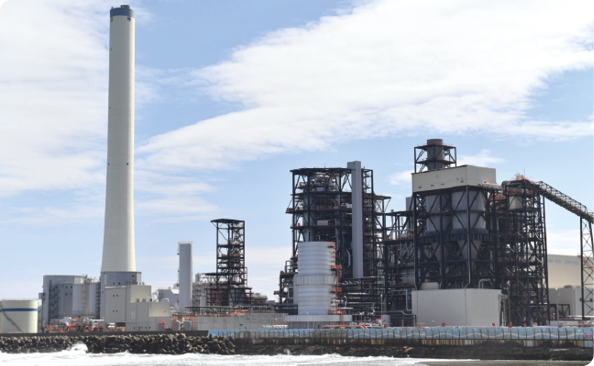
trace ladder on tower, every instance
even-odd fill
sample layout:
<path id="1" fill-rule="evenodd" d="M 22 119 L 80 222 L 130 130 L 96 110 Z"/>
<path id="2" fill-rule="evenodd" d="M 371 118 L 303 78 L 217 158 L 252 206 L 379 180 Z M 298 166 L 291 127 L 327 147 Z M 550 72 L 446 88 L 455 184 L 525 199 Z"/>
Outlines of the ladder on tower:
<path id="1" fill-rule="evenodd" d="M 587 207 L 579 202 L 549 185 L 541 181 L 536 184 L 542 196 L 580 217 L 580 231 L 581 249 L 580 255 L 581 261 L 581 285 L 582 319 L 585 320 L 587 314 L 591 316 L 594 315 L 594 247 L 592 227 L 594 220 L 594 212 L 588 211 Z"/>

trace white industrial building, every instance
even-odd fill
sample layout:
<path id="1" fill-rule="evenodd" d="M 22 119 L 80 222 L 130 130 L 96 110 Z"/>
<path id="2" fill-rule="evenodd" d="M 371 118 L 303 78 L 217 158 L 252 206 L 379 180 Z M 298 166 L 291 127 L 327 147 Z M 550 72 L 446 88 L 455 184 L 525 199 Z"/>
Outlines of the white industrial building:
<path id="1" fill-rule="evenodd" d="M 581 264 L 579 256 L 548 254 L 549 294 L 549 300 L 550 304 L 555 306 L 555 312 L 558 308 L 560 318 L 582 317 L 582 313 Z M 592 306 L 586 308 L 586 316 L 594 316 L 589 310 Z"/>
<path id="2" fill-rule="evenodd" d="M 125 323 L 126 330 L 131 331 L 138 331 L 159 330 L 159 323 L 166 325 L 162 329 L 168 327 L 171 320 L 171 314 L 168 302 L 153 302 L 151 291 L 151 286 L 145 285 L 130 285 L 128 286 L 105 287 L 105 314 L 104 321 L 107 323 Z"/>
<path id="3" fill-rule="evenodd" d="M 68 275 L 45 275 L 43 279 L 43 292 L 39 293 L 39 298 L 42 302 L 41 318 L 43 323 L 48 324 L 51 319 L 61 319 L 66 317 L 99 318 L 99 308 L 100 286 L 96 279 L 90 278 L 88 276 Z"/>

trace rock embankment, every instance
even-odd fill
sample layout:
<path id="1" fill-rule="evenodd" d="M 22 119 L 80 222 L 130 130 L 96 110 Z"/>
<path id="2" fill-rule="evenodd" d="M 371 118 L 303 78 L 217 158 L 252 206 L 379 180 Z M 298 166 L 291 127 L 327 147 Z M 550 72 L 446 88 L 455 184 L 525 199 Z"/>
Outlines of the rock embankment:
<path id="1" fill-rule="evenodd" d="M 206 336 L 202 337 L 196 336 L 188 336 L 181 334 L 137 335 L 96 335 L 36 337 L 12 337 L 0 338 L 0 352 L 15 353 L 55 352 L 69 349 L 77 343 L 85 344 L 89 353 L 110 353 L 127 352 L 137 354 L 175 354 L 194 353 L 230 355 L 236 352 L 233 338 L 225 339 L 221 337 Z"/>
<path id="2" fill-rule="evenodd" d="M 525 347 L 515 344 L 504 344 L 484 343 L 479 345 L 457 346 L 440 346 L 408 345 L 396 346 L 368 345 L 348 345 L 334 346 L 312 345 L 239 345 L 236 352 L 240 354 L 253 355 L 270 355 L 281 354 L 306 355 L 339 354 L 343 356 L 381 356 L 403 358 L 466 359 L 493 360 L 540 360 L 589 361 L 593 360 L 593 349 L 579 348 L 569 344 L 563 348 L 545 346 L 541 347 Z"/>

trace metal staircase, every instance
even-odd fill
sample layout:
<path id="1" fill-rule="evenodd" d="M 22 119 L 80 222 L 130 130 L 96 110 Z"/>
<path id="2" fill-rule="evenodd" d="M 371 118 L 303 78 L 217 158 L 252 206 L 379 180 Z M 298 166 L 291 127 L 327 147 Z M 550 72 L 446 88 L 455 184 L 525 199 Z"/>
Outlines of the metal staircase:
<path id="1" fill-rule="evenodd" d="M 542 196 L 580 217 L 580 228 L 581 250 L 580 254 L 581 262 L 581 285 L 582 319 L 585 320 L 587 314 L 594 315 L 594 246 L 592 229 L 592 225 L 594 221 L 594 212 L 589 212 L 586 206 L 551 186 L 541 181 L 536 183 Z"/>

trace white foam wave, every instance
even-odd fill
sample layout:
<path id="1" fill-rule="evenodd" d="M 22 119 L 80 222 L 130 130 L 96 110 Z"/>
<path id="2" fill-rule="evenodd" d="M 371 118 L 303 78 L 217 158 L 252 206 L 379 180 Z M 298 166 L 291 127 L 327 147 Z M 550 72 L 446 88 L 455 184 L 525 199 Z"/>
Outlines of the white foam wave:
<path id="1" fill-rule="evenodd" d="M 181 355 L 140 355 L 127 353 L 107 354 L 86 354 L 86 346 L 77 343 L 70 350 L 52 353 L 10 354 L 0 353 L 0 364 L 4 365 L 35 366 L 112 366 L 134 366 L 138 365 L 163 366 L 218 366 L 229 365 L 274 366 L 278 365 L 289 366 L 300 366 L 319 365 L 332 366 L 336 365 L 345 366 L 361 366 L 371 364 L 375 366 L 401 366 L 417 364 L 421 366 L 424 360 L 420 359 L 380 357 L 350 357 L 333 354 L 318 356 L 306 356 L 280 355 L 270 356 L 234 355 L 230 356 L 216 355 L 187 354 Z"/>

